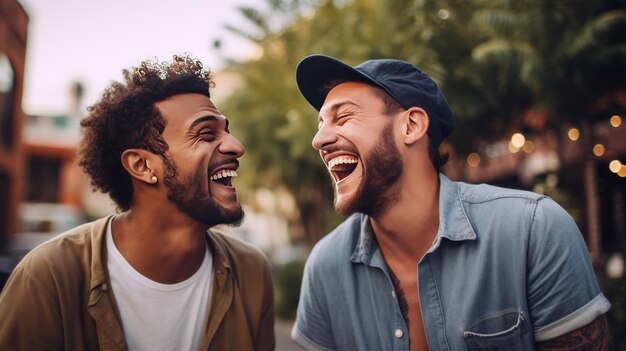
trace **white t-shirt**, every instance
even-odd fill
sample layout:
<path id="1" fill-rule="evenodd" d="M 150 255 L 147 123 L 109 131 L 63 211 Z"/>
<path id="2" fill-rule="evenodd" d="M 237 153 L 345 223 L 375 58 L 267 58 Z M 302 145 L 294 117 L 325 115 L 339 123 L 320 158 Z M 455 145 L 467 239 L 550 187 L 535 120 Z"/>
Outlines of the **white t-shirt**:
<path id="1" fill-rule="evenodd" d="M 198 271 L 185 281 L 174 284 L 162 284 L 151 280 L 142 275 L 131 266 L 117 249 L 113 240 L 111 226 L 111 221 L 108 222 L 106 235 L 108 258 L 107 266 L 111 282 L 111 287 L 120 311 L 123 330 L 129 350 L 200 350 L 202 344 L 207 317 L 207 305 L 210 293 L 212 273 L 212 257 L 208 247 L 202 264 Z"/>

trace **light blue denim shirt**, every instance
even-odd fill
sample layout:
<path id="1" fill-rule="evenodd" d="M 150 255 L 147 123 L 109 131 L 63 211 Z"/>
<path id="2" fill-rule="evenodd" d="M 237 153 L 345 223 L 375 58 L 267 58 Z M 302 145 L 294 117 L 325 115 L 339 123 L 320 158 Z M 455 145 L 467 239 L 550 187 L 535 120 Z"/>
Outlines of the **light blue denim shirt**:
<path id="1" fill-rule="evenodd" d="M 548 340 L 588 324 L 610 308 L 610 304 L 599 289 L 584 240 L 573 219 L 550 198 L 533 193 L 490 186 L 452 182 L 441 173 L 440 178 L 440 227 L 431 248 L 417 265 L 421 311 L 430 350 L 532 350 L 536 341 Z M 409 350 L 408 329 L 402 315 L 386 265 L 371 228 L 368 217 L 362 214 L 354 214 L 315 246 L 306 264 L 296 322 L 292 330 L 292 338 L 308 350 Z"/>

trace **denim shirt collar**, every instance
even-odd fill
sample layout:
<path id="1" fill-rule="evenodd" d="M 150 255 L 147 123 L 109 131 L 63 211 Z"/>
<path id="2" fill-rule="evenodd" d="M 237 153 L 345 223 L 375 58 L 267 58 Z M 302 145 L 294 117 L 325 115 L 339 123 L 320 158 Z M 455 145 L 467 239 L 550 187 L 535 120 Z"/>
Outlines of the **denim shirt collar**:
<path id="1" fill-rule="evenodd" d="M 442 239 L 445 238 L 454 241 L 476 240 L 477 237 L 465 213 L 462 202 L 458 183 L 450 181 L 444 174 L 440 173 L 439 215 L 440 221 L 439 228 L 435 239 L 431 247 L 428 252 L 432 252 L 438 248 Z M 360 234 L 353 253 L 350 259 L 353 263 L 362 263 L 374 266 L 384 267 L 384 261 L 379 249 L 370 223 L 369 216 L 362 214 L 358 214 L 361 218 Z"/>

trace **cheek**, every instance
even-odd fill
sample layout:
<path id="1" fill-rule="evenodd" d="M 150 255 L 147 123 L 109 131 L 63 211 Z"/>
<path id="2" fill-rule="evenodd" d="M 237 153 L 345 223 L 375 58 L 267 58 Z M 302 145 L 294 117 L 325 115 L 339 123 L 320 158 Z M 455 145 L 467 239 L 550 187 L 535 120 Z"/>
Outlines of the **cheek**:
<path id="1" fill-rule="evenodd" d="M 175 160 L 179 172 L 179 176 L 182 176 L 189 179 L 190 178 L 203 179 L 208 177 L 208 159 L 199 156 L 192 153 L 187 152 L 186 154 L 179 154 Z"/>
<path id="2" fill-rule="evenodd" d="M 363 143 L 374 142 L 380 137 L 380 133 L 385 129 L 386 124 L 375 123 L 367 124 L 346 123 L 340 130 L 340 134 L 345 138 L 355 143 Z"/>

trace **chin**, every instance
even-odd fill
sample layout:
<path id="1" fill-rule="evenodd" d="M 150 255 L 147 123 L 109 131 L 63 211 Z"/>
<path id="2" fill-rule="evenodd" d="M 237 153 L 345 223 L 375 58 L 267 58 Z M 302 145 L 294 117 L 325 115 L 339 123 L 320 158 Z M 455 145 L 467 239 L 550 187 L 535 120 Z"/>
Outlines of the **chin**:
<path id="1" fill-rule="evenodd" d="M 350 188 L 344 186 L 348 184 L 342 184 L 344 187 L 340 193 L 339 187 L 336 181 L 333 183 L 334 193 L 334 205 L 335 211 L 339 214 L 344 216 L 348 216 L 358 211 L 358 203 L 361 197 L 360 195 L 362 191 L 361 189 L 361 184 L 360 179 L 356 187 Z"/>
<path id="2" fill-rule="evenodd" d="M 354 202 L 354 198 L 344 195 L 335 195 L 334 207 L 336 212 L 344 216 L 348 216 L 356 212 L 357 212 L 356 207 Z"/>
<path id="3" fill-rule="evenodd" d="M 339 206 L 340 205 L 335 205 L 335 211 L 339 214 L 346 217 L 351 215 L 355 212 L 353 211 L 347 207 Z"/>
<path id="4" fill-rule="evenodd" d="M 236 215 L 230 218 L 222 224 L 227 225 L 231 227 L 237 227 L 241 225 L 245 217 L 245 213 L 243 210 L 239 210 L 241 211 Z"/>
<path id="5" fill-rule="evenodd" d="M 241 224 L 244 216 L 244 212 L 241 206 L 238 202 L 231 203 L 230 206 L 223 206 L 223 205 L 213 201 L 190 201 L 192 202 L 177 203 L 178 207 L 191 218 L 197 222 L 209 227 L 222 224 L 235 226 Z"/>
<path id="6" fill-rule="evenodd" d="M 244 212 L 241 206 L 237 202 L 237 205 L 230 208 L 225 207 L 221 206 L 216 206 L 216 211 L 212 213 L 209 220 L 216 225 L 221 224 L 233 226 L 239 226 L 243 222 L 244 216 Z"/>
<path id="7" fill-rule="evenodd" d="M 243 220 L 245 214 L 242 207 L 238 203 L 235 208 L 230 209 L 222 208 L 219 214 L 219 218 L 222 220 L 222 224 L 229 224 L 240 225 Z"/>

